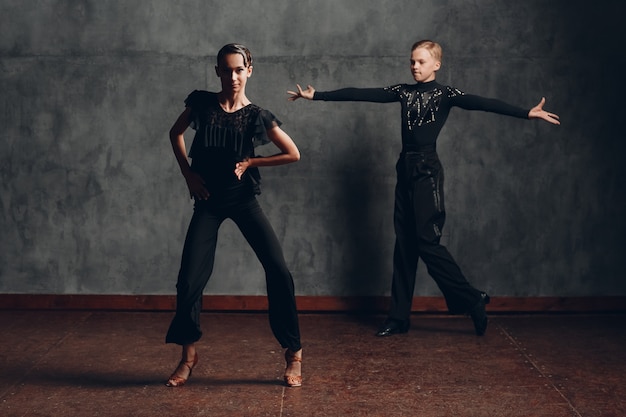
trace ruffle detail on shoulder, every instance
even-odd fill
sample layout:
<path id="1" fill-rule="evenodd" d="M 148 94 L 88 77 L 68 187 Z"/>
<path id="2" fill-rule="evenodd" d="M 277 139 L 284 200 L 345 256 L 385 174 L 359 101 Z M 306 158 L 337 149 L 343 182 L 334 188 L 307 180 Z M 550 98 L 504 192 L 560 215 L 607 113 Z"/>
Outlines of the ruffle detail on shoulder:
<path id="1" fill-rule="evenodd" d="M 255 122 L 255 127 L 253 139 L 253 146 L 256 147 L 269 143 L 271 140 L 267 135 L 267 130 L 271 129 L 278 126 L 282 126 L 282 122 L 272 113 L 268 110 L 260 109 Z"/>
<path id="2" fill-rule="evenodd" d="M 197 130 L 200 124 L 199 118 L 201 113 L 205 111 L 211 104 L 217 102 L 217 94 L 203 90 L 193 90 L 184 101 L 185 107 L 191 108 L 190 121 L 190 127 L 195 130 Z"/>
<path id="3" fill-rule="evenodd" d="M 185 99 L 184 101 L 185 107 L 193 107 L 197 106 L 198 98 L 201 94 L 202 93 L 198 90 L 193 90 Z"/>

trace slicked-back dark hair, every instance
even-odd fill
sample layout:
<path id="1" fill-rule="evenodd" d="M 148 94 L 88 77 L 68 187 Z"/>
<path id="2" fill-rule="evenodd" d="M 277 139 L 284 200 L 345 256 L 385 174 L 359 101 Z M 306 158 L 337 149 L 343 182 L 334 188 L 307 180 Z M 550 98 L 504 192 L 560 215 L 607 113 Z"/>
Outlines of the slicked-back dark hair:
<path id="1" fill-rule="evenodd" d="M 252 65 L 252 56 L 248 48 L 243 45 L 234 43 L 230 43 L 222 47 L 219 51 L 217 57 L 217 65 L 219 66 L 221 61 L 226 55 L 233 54 L 238 54 L 242 56 L 244 61 L 244 65 L 246 68 Z"/>

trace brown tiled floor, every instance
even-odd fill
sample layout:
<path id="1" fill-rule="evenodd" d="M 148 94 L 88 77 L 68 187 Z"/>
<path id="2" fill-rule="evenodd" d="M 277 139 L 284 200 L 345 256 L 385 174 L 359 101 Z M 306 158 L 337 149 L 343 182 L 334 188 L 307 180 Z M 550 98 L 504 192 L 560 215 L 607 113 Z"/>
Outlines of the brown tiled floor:
<path id="1" fill-rule="evenodd" d="M 304 349 L 303 388 L 287 388 L 282 385 L 283 353 L 271 335 L 265 314 L 203 314 L 204 337 L 199 346 L 200 361 L 186 387 L 175 389 L 165 387 L 163 383 L 179 359 L 179 347 L 162 343 L 172 313 L 118 312 L 0 311 L 0 416 L 427 416 L 626 416 L 626 327 L 624 315 L 573 315 L 493 316 L 486 337 L 474 337 L 470 319 L 462 317 L 415 315 L 410 333 L 382 339 L 372 336 L 383 316 L 327 315 L 300 315 Z"/>

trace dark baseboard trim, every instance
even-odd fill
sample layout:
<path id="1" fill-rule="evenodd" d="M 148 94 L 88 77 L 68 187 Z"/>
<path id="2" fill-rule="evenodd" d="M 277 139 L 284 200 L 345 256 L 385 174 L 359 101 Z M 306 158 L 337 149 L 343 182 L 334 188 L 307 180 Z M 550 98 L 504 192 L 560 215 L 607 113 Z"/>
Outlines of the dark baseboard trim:
<path id="1" fill-rule="evenodd" d="M 173 311 L 175 307 L 175 295 L 116 295 L 20 294 L 0 294 L 0 310 L 90 310 L 113 311 Z M 589 313 L 626 312 L 626 296 L 600 297 L 519 297 L 493 296 L 488 311 L 496 313 Z M 297 296 L 297 303 L 299 312 L 339 312 L 350 313 L 354 312 L 385 313 L 389 305 L 389 297 L 377 296 L 367 297 Z M 203 300 L 203 311 L 228 312 L 254 312 L 267 310 L 267 297 L 261 296 L 204 295 Z M 412 312 L 418 313 L 447 313 L 446 305 L 443 297 L 414 297 Z"/>

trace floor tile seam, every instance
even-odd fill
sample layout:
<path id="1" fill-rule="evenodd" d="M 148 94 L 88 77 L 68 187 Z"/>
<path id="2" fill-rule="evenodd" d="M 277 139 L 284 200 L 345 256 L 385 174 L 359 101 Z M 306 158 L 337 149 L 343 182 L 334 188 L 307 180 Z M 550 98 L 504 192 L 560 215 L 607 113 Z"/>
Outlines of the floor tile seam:
<path id="1" fill-rule="evenodd" d="M 282 393 L 280 403 L 279 417 L 282 417 L 284 413 L 284 406 L 286 394 L 286 387 L 283 386 L 282 389 Z"/>
<path id="2" fill-rule="evenodd" d="M 22 384 L 25 379 L 29 376 L 33 369 L 37 367 L 51 352 L 59 346 L 71 336 L 76 332 L 71 329 L 55 342 L 30 365 L 25 371 L 22 376 L 16 379 L 14 383 L 7 387 L 5 390 L 0 392 L 0 401 L 4 400 L 14 388 Z M 76 325 L 83 324 L 93 313 L 89 312 L 82 319 L 78 320 L 71 325 Z"/>
<path id="3" fill-rule="evenodd" d="M 556 386 L 551 377 L 543 372 L 540 367 L 530 355 L 526 353 L 525 349 L 523 347 L 513 336 L 506 328 L 502 326 L 498 326 L 502 332 L 516 348 L 525 359 L 541 376 L 545 381 L 549 381 L 548 384 L 553 390 L 557 392 L 560 397 L 565 401 L 575 415 L 579 417 L 583 417 L 569 399 L 558 386 Z"/>
<path id="4" fill-rule="evenodd" d="M 421 385 L 403 390 L 396 390 L 397 392 L 406 391 L 410 391 L 417 393 L 437 391 L 450 392 L 452 393 L 459 390 L 467 390 L 467 382 L 460 382 L 457 384 L 447 384 L 439 385 L 435 384 L 429 385 Z M 526 384 L 512 384 L 505 385 L 501 383 L 495 383 L 491 384 L 484 383 L 480 384 L 475 384 L 475 387 L 480 390 L 500 391 L 503 388 L 518 388 L 531 389 L 545 387 L 546 383 Z"/>

